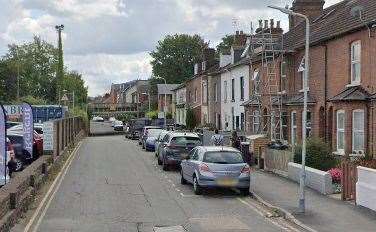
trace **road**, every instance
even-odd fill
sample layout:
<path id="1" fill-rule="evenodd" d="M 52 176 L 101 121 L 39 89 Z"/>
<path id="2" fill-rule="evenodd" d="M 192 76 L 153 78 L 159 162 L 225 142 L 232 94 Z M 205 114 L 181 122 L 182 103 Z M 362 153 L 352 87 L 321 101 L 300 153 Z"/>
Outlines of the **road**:
<path id="1" fill-rule="evenodd" d="M 111 123 L 107 121 L 105 122 L 98 122 L 90 121 L 90 133 L 94 135 L 101 135 L 118 134 L 122 134 L 125 132 L 121 131 L 113 131 L 115 130 L 111 127 Z"/>
<path id="2" fill-rule="evenodd" d="M 82 143 L 57 193 L 48 208 L 37 230 L 41 232 L 79 231 L 102 232 L 118 231 L 137 232 L 165 231 L 214 232 L 242 232 L 246 231 L 259 232 L 290 231 L 299 231 L 289 228 L 289 224 L 281 218 L 270 218 L 263 216 L 266 212 L 259 204 L 249 197 L 244 197 L 233 191 L 209 191 L 200 197 L 193 194 L 192 186 L 180 186 L 180 177 L 178 171 L 163 172 L 156 162 L 155 153 L 142 151 L 135 141 L 126 139 L 122 136 L 106 136 L 104 137 L 88 137 Z"/>

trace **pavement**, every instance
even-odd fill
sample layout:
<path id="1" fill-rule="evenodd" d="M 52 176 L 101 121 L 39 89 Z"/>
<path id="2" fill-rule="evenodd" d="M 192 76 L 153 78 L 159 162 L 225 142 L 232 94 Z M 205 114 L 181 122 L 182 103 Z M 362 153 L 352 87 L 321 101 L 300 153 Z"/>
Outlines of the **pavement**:
<path id="1" fill-rule="evenodd" d="M 269 217 L 268 211 L 252 198 L 241 196 L 238 192 L 230 190 L 214 190 L 208 191 L 203 195 L 195 196 L 191 185 L 180 185 L 180 175 L 178 170 L 165 172 L 158 165 L 153 152 L 145 152 L 137 145 L 137 141 L 128 140 L 121 136 L 97 136 L 84 139 L 56 194 L 47 206 L 46 213 L 39 219 L 39 226 L 32 231 L 49 232 L 72 231 L 108 232 L 113 231 L 142 232 L 164 232 L 168 231 L 175 232 L 187 231 L 192 232 L 241 232 L 250 231 L 255 232 L 304 231 L 280 217 Z M 17 231 L 23 231 L 20 226 Z"/>
<path id="2" fill-rule="evenodd" d="M 274 174 L 260 171 L 255 171 L 252 176 L 252 183 L 251 190 L 265 201 L 275 206 L 283 209 L 291 213 L 298 220 L 316 231 L 329 232 L 337 231 L 346 232 L 362 231 L 363 232 L 376 232 L 376 213 L 363 207 L 357 206 L 348 202 L 346 202 L 328 197 L 308 188 L 306 190 L 306 214 L 298 214 L 298 184 L 287 179 Z"/>

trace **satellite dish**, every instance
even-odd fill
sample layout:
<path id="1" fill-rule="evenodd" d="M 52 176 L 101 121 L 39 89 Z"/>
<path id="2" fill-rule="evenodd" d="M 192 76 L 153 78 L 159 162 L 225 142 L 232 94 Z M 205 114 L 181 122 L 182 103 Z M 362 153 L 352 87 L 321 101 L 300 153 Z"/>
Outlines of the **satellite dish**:
<path id="1" fill-rule="evenodd" d="M 356 6 L 352 8 L 350 13 L 351 15 L 352 16 L 356 18 L 360 18 L 361 19 L 364 8 L 363 6 Z"/>

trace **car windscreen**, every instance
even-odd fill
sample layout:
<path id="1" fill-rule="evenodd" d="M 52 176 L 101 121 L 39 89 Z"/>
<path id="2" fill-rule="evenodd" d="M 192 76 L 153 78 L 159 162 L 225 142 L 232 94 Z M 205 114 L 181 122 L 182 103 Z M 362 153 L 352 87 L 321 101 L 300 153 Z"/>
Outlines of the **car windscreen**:
<path id="1" fill-rule="evenodd" d="M 213 152 L 207 152 L 205 153 L 203 158 L 203 162 L 209 163 L 226 164 L 233 164 L 244 163 L 244 160 L 240 152 L 220 151 L 217 151 Z"/>
<path id="2" fill-rule="evenodd" d="M 148 137 L 158 137 L 158 136 L 161 132 L 163 130 L 159 129 L 148 129 Z"/>
<path id="3" fill-rule="evenodd" d="M 173 137 L 171 140 L 171 145 L 183 146 L 192 145 L 200 145 L 201 143 L 200 139 L 198 137 L 180 136 L 178 137 Z"/>

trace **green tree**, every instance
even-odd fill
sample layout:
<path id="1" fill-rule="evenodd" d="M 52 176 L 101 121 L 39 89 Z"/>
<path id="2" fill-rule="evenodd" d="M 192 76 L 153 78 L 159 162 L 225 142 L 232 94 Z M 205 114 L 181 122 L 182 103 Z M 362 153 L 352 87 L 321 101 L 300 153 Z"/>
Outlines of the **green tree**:
<path id="1" fill-rule="evenodd" d="M 192 108 L 188 108 L 186 114 L 186 125 L 189 130 L 193 130 L 197 125 L 197 120 L 195 116 L 194 112 Z"/>
<path id="2" fill-rule="evenodd" d="M 64 78 L 62 84 L 62 89 L 67 91 L 70 102 L 72 101 L 72 94 L 74 91 L 75 98 L 74 96 L 75 105 L 80 107 L 83 108 L 87 102 L 87 96 L 88 90 L 83 79 L 82 80 L 82 75 L 74 71 L 70 72 L 65 73 Z"/>
<path id="3" fill-rule="evenodd" d="M 198 35 L 174 34 L 176 35 L 167 35 L 163 40 L 159 41 L 157 46 L 155 50 L 150 53 L 150 54 L 153 59 L 151 63 L 153 70 L 153 75 L 165 78 L 167 83 L 181 83 L 186 80 L 193 75 L 193 67 L 195 63 L 199 61 L 202 55 L 203 48 L 206 46 L 202 38 Z"/>
<path id="4" fill-rule="evenodd" d="M 13 83 L 7 91 L 8 96 L 4 97 L 11 97 L 8 101 L 15 99 L 13 95 L 17 92 L 17 77 L 19 73 L 20 92 L 20 96 L 31 96 L 44 99 L 48 102 L 51 103 L 55 101 L 55 97 L 56 87 L 55 83 L 56 79 L 55 76 L 57 64 L 57 49 L 52 45 L 40 39 L 39 37 L 35 36 L 32 42 L 27 43 L 20 45 L 13 44 L 8 46 L 9 50 L 7 54 L 1 59 L 2 67 L 1 78 L 7 80 L 11 80 Z"/>
<path id="5" fill-rule="evenodd" d="M 216 46 L 218 54 L 220 52 L 222 52 L 229 51 L 231 47 L 233 44 L 234 40 L 234 36 L 232 35 L 225 35 L 221 40 L 221 42 Z"/>

